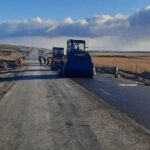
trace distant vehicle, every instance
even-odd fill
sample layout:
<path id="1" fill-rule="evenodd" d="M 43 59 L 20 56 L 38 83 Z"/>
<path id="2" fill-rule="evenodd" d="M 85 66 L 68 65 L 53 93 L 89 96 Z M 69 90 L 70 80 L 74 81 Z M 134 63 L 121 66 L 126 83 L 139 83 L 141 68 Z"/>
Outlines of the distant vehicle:
<path id="1" fill-rule="evenodd" d="M 24 58 L 27 56 L 28 56 L 29 52 L 30 51 L 26 48 L 20 48 L 19 51 Z"/>
<path id="2" fill-rule="evenodd" d="M 92 62 L 91 57 L 87 51 L 86 50 L 86 42 L 83 40 L 75 40 L 71 39 L 67 41 L 67 50 L 66 59 L 64 63 L 61 68 L 60 73 L 62 75 L 66 77 L 71 77 L 69 78 L 75 77 L 79 78 L 82 77 L 89 78 L 93 78 L 94 72 L 94 66 Z"/>
<path id="3" fill-rule="evenodd" d="M 64 48 L 60 47 L 53 47 L 53 52 L 51 60 L 51 70 L 59 70 L 60 69 L 63 62 L 64 56 Z"/>

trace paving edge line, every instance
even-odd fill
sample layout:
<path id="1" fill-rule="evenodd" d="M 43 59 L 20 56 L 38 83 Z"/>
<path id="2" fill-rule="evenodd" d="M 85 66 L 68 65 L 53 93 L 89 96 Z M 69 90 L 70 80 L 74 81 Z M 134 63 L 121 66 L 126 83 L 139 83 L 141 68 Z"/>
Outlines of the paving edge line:
<path id="1" fill-rule="evenodd" d="M 5 91 L 1 91 L 3 92 L 0 94 L 0 102 L 3 98 L 11 89 L 17 82 L 18 81 L 11 81 L 13 82 L 6 86 L 7 87 L 3 90 Z M 26 68 L 24 69 L 23 69 L 21 73 L 14 73 L 13 77 L 18 76 L 16 75 L 21 75 L 21 77 L 27 68 Z"/>
<path id="2" fill-rule="evenodd" d="M 2 100 L 4 96 L 8 93 L 10 89 L 14 86 L 17 81 L 12 82 L 14 83 L 10 83 L 0 95 L 0 102 Z"/>
<path id="3" fill-rule="evenodd" d="M 70 78 L 68 78 L 72 83 L 79 87 L 83 90 L 85 91 L 97 99 L 101 102 L 115 111 L 118 112 L 124 117 L 128 120 L 136 127 L 140 127 L 141 129 L 142 130 L 148 134 L 150 135 L 150 130 L 146 128 L 139 123 L 135 121 L 124 113 L 118 110 L 118 109 L 106 102 L 102 99 L 97 96 L 82 86 L 74 81 Z"/>

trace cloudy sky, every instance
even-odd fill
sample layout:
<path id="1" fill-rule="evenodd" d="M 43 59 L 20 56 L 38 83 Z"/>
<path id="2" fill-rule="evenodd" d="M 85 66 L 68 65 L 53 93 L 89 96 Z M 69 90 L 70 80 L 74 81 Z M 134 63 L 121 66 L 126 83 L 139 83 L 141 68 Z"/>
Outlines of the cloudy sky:
<path id="1" fill-rule="evenodd" d="M 74 1 L 66 0 L 31 0 L 12 0 L 14 1 L 6 0 L 2 0 L 0 3 L 0 43 L 15 44 L 33 46 L 39 47 L 50 48 L 54 46 L 66 46 L 66 40 L 70 38 L 79 39 L 83 39 L 87 40 L 89 49 L 92 50 L 137 50 L 142 50 L 149 51 L 150 49 L 150 0 L 105 0 L 105 2 L 102 0 L 78 0 Z"/>

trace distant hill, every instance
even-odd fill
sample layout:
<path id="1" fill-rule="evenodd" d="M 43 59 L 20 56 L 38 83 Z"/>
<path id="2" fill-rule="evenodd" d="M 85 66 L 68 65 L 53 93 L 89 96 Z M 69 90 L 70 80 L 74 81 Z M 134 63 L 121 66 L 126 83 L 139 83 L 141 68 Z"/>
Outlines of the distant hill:
<path id="1" fill-rule="evenodd" d="M 30 48 L 28 47 L 16 45 L 12 45 L 4 44 L 0 44 L 0 50 L 16 50 L 17 51 L 21 48 Z"/>
<path id="2" fill-rule="evenodd" d="M 150 53 L 150 51 L 141 51 L 143 50 L 139 51 L 131 51 L 127 50 L 121 51 L 117 51 L 113 50 L 115 51 L 103 50 L 87 50 L 91 53 Z"/>
<path id="3" fill-rule="evenodd" d="M 6 50 L 9 51 L 13 50 L 14 51 L 19 51 L 21 47 L 22 48 L 25 48 L 29 50 L 42 50 L 40 49 L 44 50 L 48 50 L 48 49 L 36 47 L 32 47 L 19 45 L 14 45 L 4 44 L 0 44 L 0 51 Z"/>

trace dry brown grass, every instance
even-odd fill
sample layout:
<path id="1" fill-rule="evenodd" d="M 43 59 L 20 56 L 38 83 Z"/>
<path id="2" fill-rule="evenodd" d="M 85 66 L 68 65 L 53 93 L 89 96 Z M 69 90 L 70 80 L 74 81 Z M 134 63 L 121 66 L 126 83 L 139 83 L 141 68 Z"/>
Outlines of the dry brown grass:
<path id="1" fill-rule="evenodd" d="M 20 54 L 19 52 L 15 51 L 0 51 L 0 60 L 15 60 L 19 58 Z"/>
<path id="2" fill-rule="evenodd" d="M 150 72 L 150 53 L 93 53 L 92 56 L 93 61 L 96 66 L 104 66 L 117 67 L 124 70 L 134 72 L 141 73 L 145 71 Z"/>

